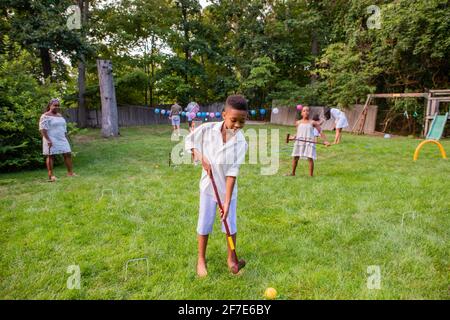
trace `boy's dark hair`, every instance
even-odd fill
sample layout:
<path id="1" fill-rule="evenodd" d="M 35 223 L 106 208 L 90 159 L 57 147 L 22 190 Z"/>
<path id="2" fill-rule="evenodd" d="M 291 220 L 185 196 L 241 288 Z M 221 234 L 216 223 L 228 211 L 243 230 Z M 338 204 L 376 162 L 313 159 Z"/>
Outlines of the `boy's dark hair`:
<path id="1" fill-rule="evenodd" d="M 326 120 L 329 120 L 331 117 L 331 109 L 329 107 L 325 107 L 324 110 L 324 116 Z"/>
<path id="2" fill-rule="evenodd" d="M 312 120 L 316 121 L 320 121 L 320 115 L 316 113 L 316 114 L 313 115 Z"/>
<path id="3" fill-rule="evenodd" d="M 230 95 L 226 100 L 225 107 L 229 106 L 230 107 L 234 109 L 244 111 L 248 111 L 248 108 L 247 101 L 244 96 L 240 95 Z"/>

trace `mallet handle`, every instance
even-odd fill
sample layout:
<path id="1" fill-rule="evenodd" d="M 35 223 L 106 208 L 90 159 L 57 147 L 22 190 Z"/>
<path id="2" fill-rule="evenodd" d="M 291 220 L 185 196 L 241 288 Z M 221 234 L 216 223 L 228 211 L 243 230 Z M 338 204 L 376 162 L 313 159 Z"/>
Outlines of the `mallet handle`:
<path id="1" fill-rule="evenodd" d="M 230 248 L 232 251 L 237 264 L 239 260 L 236 253 L 235 246 L 234 242 L 231 236 L 230 230 L 227 222 L 225 218 L 222 221 L 224 225 L 226 232 L 227 237 Z M 211 167 L 210 177 L 212 184 L 217 203 L 218 203 L 220 214 L 221 212 L 221 218 L 224 214 L 224 210 L 223 207 L 218 191 L 213 175 Z"/>
<path id="2" fill-rule="evenodd" d="M 292 140 L 304 142 L 317 144 L 326 145 L 325 143 L 312 141 L 302 139 L 298 139 L 296 138 Z M 290 134 L 287 134 L 286 141 L 286 143 L 289 143 L 290 139 Z"/>

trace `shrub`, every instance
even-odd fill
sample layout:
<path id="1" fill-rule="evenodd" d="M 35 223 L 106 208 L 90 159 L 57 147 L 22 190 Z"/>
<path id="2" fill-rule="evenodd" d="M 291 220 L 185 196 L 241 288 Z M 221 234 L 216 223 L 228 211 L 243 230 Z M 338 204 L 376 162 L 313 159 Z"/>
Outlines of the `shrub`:
<path id="1" fill-rule="evenodd" d="M 58 96 L 57 85 L 48 83 L 42 84 L 32 75 L 33 65 L 35 59 L 27 52 L 18 48 L 17 46 L 11 45 L 11 51 L 0 54 L 0 172 L 40 166 L 43 164 L 42 157 L 42 142 L 38 127 L 39 118 L 45 107 L 50 99 Z"/>

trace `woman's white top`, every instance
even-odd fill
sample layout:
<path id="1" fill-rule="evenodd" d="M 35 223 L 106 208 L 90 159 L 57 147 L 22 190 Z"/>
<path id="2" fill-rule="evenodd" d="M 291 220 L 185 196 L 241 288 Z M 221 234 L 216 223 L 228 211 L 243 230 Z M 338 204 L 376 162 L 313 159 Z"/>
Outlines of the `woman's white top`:
<path id="1" fill-rule="evenodd" d="M 65 119 L 61 116 L 51 116 L 44 114 L 40 117 L 39 126 L 39 130 L 43 129 L 47 130 L 47 134 L 53 144 L 49 151 L 48 141 L 43 136 L 43 155 L 52 155 L 66 153 L 70 153 L 71 151 L 70 145 L 66 137 L 67 127 Z"/>
<path id="2" fill-rule="evenodd" d="M 345 113 L 340 110 L 335 108 L 331 108 L 330 112 L 331 116 L 335 121 L 336 127 L 338 129 L 344 128 L 349 126 L 348 123 Z"/>

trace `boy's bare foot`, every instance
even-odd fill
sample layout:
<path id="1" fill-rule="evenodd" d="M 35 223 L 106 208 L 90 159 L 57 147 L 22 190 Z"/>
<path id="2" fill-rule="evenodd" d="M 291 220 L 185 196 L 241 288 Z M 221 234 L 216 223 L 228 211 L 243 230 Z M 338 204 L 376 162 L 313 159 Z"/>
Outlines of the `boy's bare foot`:
<path id="1" fill-rule="evenodd" d="M 206 277 L 207 275 L 207 271 L 206 262 L 203 260 L 199 259 L 197 265 L 197 275 L 200 277 Z"/>
<path id="2" fill-rule="evenodd" d="M 291 173 L 286 173 L 288 174 L 284 174 L 284 176 L 295 176 L 295 174 Z"/>

